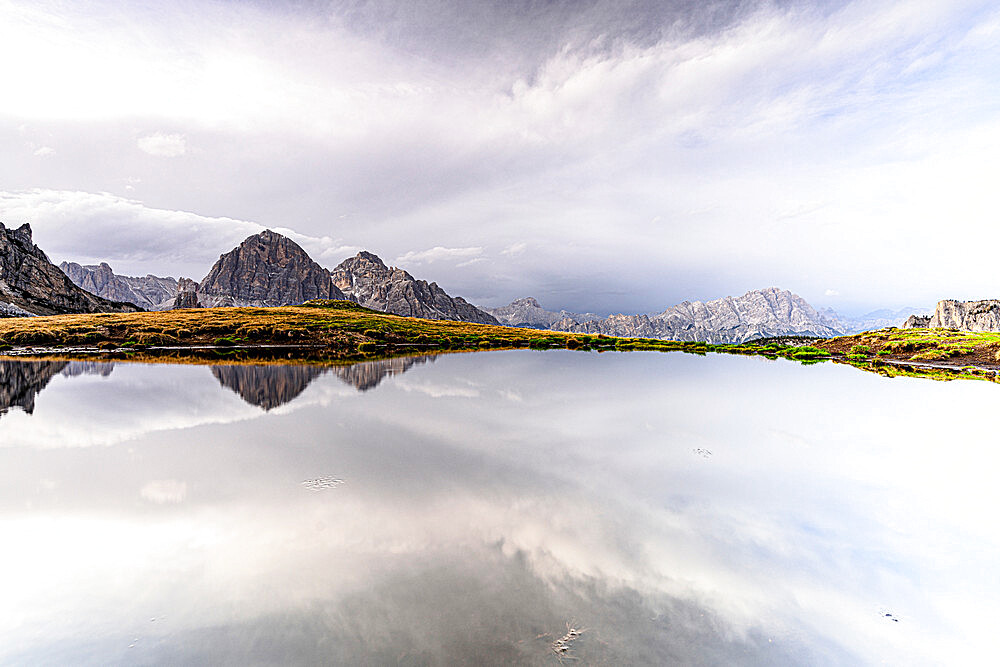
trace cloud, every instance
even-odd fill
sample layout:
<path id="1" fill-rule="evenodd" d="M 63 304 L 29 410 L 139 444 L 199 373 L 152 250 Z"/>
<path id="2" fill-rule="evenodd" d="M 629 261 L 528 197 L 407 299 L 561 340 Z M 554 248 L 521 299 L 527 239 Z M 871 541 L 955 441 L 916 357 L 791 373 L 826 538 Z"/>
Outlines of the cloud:
<path id="1" fill-rule="evenodd" d="M 55 154 L 55 150 L 48 146 L 42 146 L 34 151 L 33 155 L 40 157 L 47 157 Z"/>
<path id="2" fill-rule="evenodd" d="M 840 292 L 836 290 L 832 289 L 826 289 L 824 293 L 824 296 L 831 297 L 835 297 L 840 296 Z"/>
<path id="3" fill-rule="evenodd" d="M 137 147 L 142 151 L 150 155 L 161 157 L 177 157 L 183 155 L 187 152 L 186 140 L 184 136 L 179 134 L 169 134 L 156 133 L 137 138 Z"/>
<path id="4" fill-rule="evenodd" d="M 934 301 L 943 292 L 968 296 L 993 284 L 983 261 L 970 274 L 959 258 L 944 258 L 931 270 L 909 271 L 913 256 L 936 256 L 934 231 L 941 220 L 957 220 L 957 233 L 991 243 L 1000 237 L 988 217 L 995 189 L 986 174 L 1000 143 L 1000 97 L 997 93 L 996 9 L 986 2 L 790 3 L 672 3 L 638 0 L 624 13 L 616 2 L 594 0 L 581 9 L 563 4 L 417 2 L 404 15 L 376 1 L 347 12 L 341 6 L 203 3 L 191 12 L 0 4 L 0 58 L 25 63 L 7 76 L 0 106 L 0 181 L 11 191 L 55 184 L 72 192 L 140 193 L 151 205 L 288 227 L 311 239 L 344 238 L 317 250 L 332 262 L 361 247 L 412 263 L 433 263 L 435 249 L 504 248 L 494 255 L 439 256 L 431 276 L 451 292 L 501 303 L 531 293 L 557 309 L 638 312 L 778 283 L 814 299 L 835 283 L 846 300 L 866 299 L 876 306 Z M 183 155 L 184 169 L 136 149 L 141 140 L 155 155 Z M 59 147 L 59 160 L 30 159 L 42 144 Z M 142 188 L 123 180 L 141 175 Z"/>
<path id="5" fill-rule="evenodd" d="M 500 253 L 501 255 L 510 256 L 516 256 L 524 253 L 528 246 L 526 242 L 516 242 L 503 249 Z"/>
<path id="6" fill-rule="evenodd" d="M 175 504 L 183 502 L 187 495 L 187 483 L 172 479 L 166 480 L 153 480 L 144 485 L 140 491 L 140 496 L 144 499 L 157 504 Z"/>
<path id="7" fill-rule="evenodd" d="M 439 246 L 433 248 L 421 251 L 410 251 L 398 257 L 395 262 L 416 264 L 425 263 L 432 263 L 438 261 L 450 261 L 468 258 L 477 258 L 483 254 L 483 247 L 468 247 L 450 248 Z M 462 264 L 467 265 L 472 261 L 467 261 Z"/>

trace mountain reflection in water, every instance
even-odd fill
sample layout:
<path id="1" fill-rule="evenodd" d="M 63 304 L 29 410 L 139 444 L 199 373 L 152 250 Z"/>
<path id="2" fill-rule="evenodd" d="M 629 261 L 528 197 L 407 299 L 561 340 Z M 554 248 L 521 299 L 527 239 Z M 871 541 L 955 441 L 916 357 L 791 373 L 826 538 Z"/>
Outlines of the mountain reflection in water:
<path id="1" fill-rule="evenodd" d="M 221 385 L 233 391 L 249 404 L 260 407 L 267 411 L 288 403 L 298 397 L 316 378 L 331 372 L 344 382 L 362 392 L 374 389 L 386 378 L 404 373 L 415 365 L 423 364 L 434 360 L 434 355 L 377 360 L 342 366 L 328 366 L 283 364 L 257 365 L 247 364 L 210 366 L 211 372 Z M 115 362 L 73 361 L 32 361 L 0 360 L 0 417 L 13 407 L 18 407 L 28 414 L 33 414 L 36 396 L 58 373 L 70 378 L 88 375 L 108 377 L 115 367 Z"/>
<path id="2" fill-rule="evenodd" d="M 928 405 L 940 415 L 989 414 L 1000 394 L 993 383 L 944 383 L 882 377 L 831 364 L 806 368 L 780 360 L 719 356 L 502 351 L 440 357 L 433 365 L 392 361 L 316 374 L 304 391 L 287 379 L 262 381 L 296 398 L 271 411 L 224 389 L 205 366 L 127 364 L 70 368 L 35 363 L 3 372 L 24 382 L 7 392 L 21 408 L 41 385 L 32 415 L 13 409 L 0 422 L 0 664 L 557 664 L 562 660 L 584 664 L 975 664 L 992 654 L 1000 587 L 994 575 L 1000 544 L 995 518 L 999 457 L 988 420 L 929 418 Z M 357 390 L 409 368 L 374 391 Z"/>
<path id="3" fill-rule="evenodd" d="M 52 378 L 66 367 L 69 362 L 61 361 L 0 361 L 0 415 L 6 414 L 11 407 L 19 407 L 30 415 L 34 412 L 36 394 L 46 386 Z"/>

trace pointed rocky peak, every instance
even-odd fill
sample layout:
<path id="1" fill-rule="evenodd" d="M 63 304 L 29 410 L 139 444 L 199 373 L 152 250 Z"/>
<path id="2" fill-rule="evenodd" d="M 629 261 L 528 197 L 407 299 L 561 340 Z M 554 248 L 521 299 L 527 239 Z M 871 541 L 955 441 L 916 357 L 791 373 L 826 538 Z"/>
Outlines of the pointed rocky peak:
<path id="1" fill-rule="evenodd" d="M 436 284 L 416 279 L 403 269 L 387 266 L 379 257 L 370 252 L 362 251 L 354 257 L 346 259 L 330 272 L 334 284 L 352 300 L 368 308 L 399 315 L 435 319 L 444 319 L 493 324 L 497 324 L 497 320 L 487 313 L 471 305 L 459 297 L 451 297 Z"/>
<path id="2" fill-rule="evenodd" d="M 386 267 L 385 263 L 376 255 L 368 251 L 360 251 L 354 259 L 359 260 L 363 260 L 384 267 Z"/>
<path id="3" fill-rule="evenodd" d="M 30 248 L 34 245 L 32 239 L 32 231 L 30 226 L 28 223 L 24 223 L 14 231 L 14 236 L 23 243 L 26 247 Z"/>
<path id="4" fill-rule="evenodd" d="M 345 295 L 334 285 L 329 272 L 313 260 L 303 248 L 290 239 L 271 230 L 266 230 L 246 239 L 230 252 L 223 254 L 199 284 L 198 299 L 204 306 L 239 306 L 268 307 L 299 304 L 312 299 L 346 299 Z"/>

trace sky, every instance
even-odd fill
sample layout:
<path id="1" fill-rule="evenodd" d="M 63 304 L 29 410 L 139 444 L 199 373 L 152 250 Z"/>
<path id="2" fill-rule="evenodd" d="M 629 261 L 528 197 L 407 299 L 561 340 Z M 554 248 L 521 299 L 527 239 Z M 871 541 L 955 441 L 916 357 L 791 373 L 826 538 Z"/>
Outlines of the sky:
<path id="1" fill-rule="evenodd" d="M 287 234 L 329 269 L 363 248 L 478 305 L 497 306 L 530 294 L 548 308 L 603 313 L 659 311 L 685 300 L 705 300 L 775 285 L 798 293 L 814 305 L 856 315 L 875 308 L 930 307 L 939 299 L 1000 298 L 1000 280 L 991 254 L 1000 243 L 995 162 L 1000 154 L 1000 6 L 985 0 L 755 2 L 687 0 L 447 0 L 291 2 L 0 2 L 0 220 L 9 227 L 29 222 L 37 243 L 54 261 L 107 262 L 120 274 L 203 277 L 218 256 L 265 227 Z"/>

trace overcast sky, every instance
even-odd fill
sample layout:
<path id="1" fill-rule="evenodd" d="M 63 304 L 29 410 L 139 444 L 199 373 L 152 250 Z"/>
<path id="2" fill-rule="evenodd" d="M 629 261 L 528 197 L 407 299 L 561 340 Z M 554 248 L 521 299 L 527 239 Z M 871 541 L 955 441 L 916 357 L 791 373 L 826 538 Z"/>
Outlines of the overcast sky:
<path id="1" fill-rule="evenodd" d="M 929 306 L 941 298 L 1000 298 L 1000 276 L 992 253 L 1000 246 L 997 199 L 1000 147 L 1000 7 L 990 1 L 756 2 L 689 0 L 437 0 L 310 2 L 0 2 L 0 220 L 10 226 L 30 221 L 37 242 L 54 261 L 107 262 L 119 273 L 202 277 L 219 255 L 265 227 L 288 233 L 327 268 L 364 248 L 479 305 L 500 305 L 531 294 L 551 309 L 627 312 L 658 311 L 686 299 L 709 299 L 769 286 L 791 289 L 815 304 L 855 314 L 876 307 Z"/>

